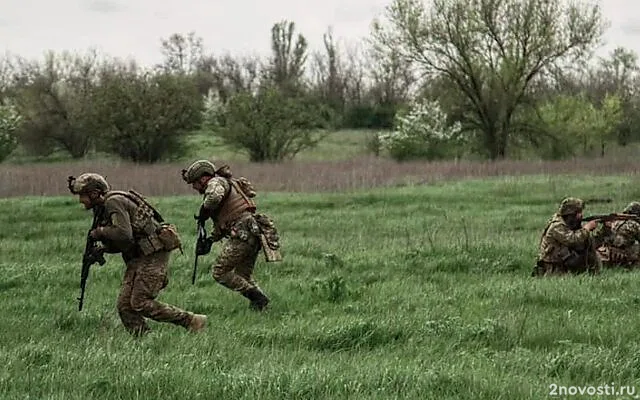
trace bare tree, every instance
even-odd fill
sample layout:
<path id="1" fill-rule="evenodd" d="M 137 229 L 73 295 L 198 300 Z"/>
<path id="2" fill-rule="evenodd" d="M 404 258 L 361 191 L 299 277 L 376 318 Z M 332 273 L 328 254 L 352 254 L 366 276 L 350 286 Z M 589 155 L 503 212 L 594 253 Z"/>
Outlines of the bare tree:
<path id="1" fill-rule="evenodd" d="M 164 63 L 159 67 L 170 73 L 181 73 L 190 74 L 195 72 L 203 58 L 204 52 L 203 39 L 192 32 L 185 35 L 177 33 L 173 34 L 166 39 L 161 39 L 161 51 L 164 57 Z"/>
<path id="2" fill-rule="evenodd" d="M 95 137 L 101 133 L 95 117 L 94 99 L 95 89 L 98 83 L 97 70 L 100 64 L 99 56 L 96 51 L 91 50 L 84 55 L 65 52 L 58 54 L 48 51 L 42 63 L 21 58 L 16 59 L 16 83 L 12 90 L 15 103 L 24 119 L 19 137 L 27 148 L 38 154 L 47 154 L 57 148 L 62 148 L 75 158 L 81 158 L 88 152 L 94 142 Z"/>
<path id="3" fill-rule="evenodd" d="M 345 84 L 345 93 L 346 101 L 352 104 L 361 102 L 367 87 L 365 64 L 362 48 L 353 44 L 352 46 L 345 46 L 345 64 L 344 68 Z"/>
<path id="4" fill-rule="evenodd" d="M 284 20 L 273 25 L 272 30 L 272 56 L 269 61 L 268 77 L 272 83 L 281 90 L 288 92 L 296 92 L 300 88 L 301 82 L 305 72 L 308 44 L 306 39 L 302 34 L 298 34 L 294 39 L 295 31 L 295 22 Z"/>
<path id="5" fill-rule="evenodd" d="M 232 96 L 237 93 L 246 92 L 253 92 L 258 89 L 263 68 L 262 64 L 259 58 L 254 56 L 235 57 L 228 54 L 217 58 L 213 56 L 208 56 L 203 59 L 199 67 L 203 79 L 207 80 L 208 88 L 216 90 L 221 100 L 225 102 Z"/>
<path id="6" fill-rule="evenodd" d="M 405 62 L 400 53 L 393 49 L 384 53 L 373 51 L 369 53 L 368 72 L 371 79 L 370 93 L 378 104 L 387 105 L 397 105 L 402 103 L 408 99 L 415 88 L 418 81 L 412 63 Z"/>
<path id="7" fill-rule="evenodd" d="M 312 67 L 314 84 L 321 99 L 335 110 L 342 111 L 345 106 L 345 93 L 347 84 L 347 80 L 344 75 L 345 69 L 340 53 L 340 49 L 333 36 L 332 30 L 330 27 L 323 36 L 324 49 L 324 53 L 316 52 L 314 55 Z"/>

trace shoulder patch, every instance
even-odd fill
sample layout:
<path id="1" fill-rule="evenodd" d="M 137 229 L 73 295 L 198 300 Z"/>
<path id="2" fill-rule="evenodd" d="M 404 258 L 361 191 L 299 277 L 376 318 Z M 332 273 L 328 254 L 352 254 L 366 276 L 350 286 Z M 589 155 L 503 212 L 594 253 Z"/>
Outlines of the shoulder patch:
<path id="1" fill-rule="evenodd" d="M 226 179 L 219 177 L 211 178 L 207 184 L 206 193 L 213 195 L 217 197 L 221 197 L 225 195 L 227 191 L 229 185 Z"/>

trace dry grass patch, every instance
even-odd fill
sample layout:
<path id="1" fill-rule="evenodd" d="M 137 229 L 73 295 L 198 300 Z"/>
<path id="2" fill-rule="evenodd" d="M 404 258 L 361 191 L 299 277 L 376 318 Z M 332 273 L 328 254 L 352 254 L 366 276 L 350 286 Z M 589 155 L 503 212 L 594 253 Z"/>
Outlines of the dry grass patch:
<path id="1" fill-rule="evenodd" d="M 640 170 L 640 163 L 619 159 L 578 159 L 562 161 L 509 161 L 487 162 L 475 161 L 413 162 L 399 163 L 386 159 L 371 157 L 361 157 L 342 161 L 287 162 L 274 164 L 260 164 L 245 162 L 234 162 L 230 164 L 235 175 L 249 177 L 260 191 L 313 192 L 345 191 L 378 187 L 432 183 L 457 179 L 499 176 L 514 176 L 540 174 L 570 174 L 574 173 L 598 175 L 626 174 L 635 176 Z M 178 164 L 137 165 L 124 162 L 84 162 L 23 165 L 0 165 L 0 197 L 67 195 L 66 179 L 68 175 L 78 175 L 83 172 L 91 171 L 103 174 L 115 188 L 134 188 L 149 196 L 193 194 L 193 190 L 180 179 L 180 171 L 189 164 Z M 216 161 L 219 165 L 225 161 Z"/>

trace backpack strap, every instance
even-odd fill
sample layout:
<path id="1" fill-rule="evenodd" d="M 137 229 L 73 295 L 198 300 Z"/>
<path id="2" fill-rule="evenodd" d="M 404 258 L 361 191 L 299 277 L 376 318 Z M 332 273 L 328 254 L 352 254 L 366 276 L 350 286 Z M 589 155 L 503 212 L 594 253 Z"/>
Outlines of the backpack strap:
<path id="1" fill-rule="evenodd" d="M 157 221 L 161 223 L 165 222 L 163 218 L 159 212 L 148 202 L 144 196 L 132 189 L 127 192 L 123 191 L 110 191 L 105 195 L 105 200 L 110 197 L 114 195 L 120 195 L 125 197 L 135 203 L 138 207 L 142 204 L 146 206 L 151 209 Z"/>
<path id="2" fill-rule="evenodd" d="M 253 201 L 249 199 L 249 198 L 246 194 L 240 187 L 235 178 L 228 178 L 227 180 L 230 184 L 241 196 L 248 204 L 253 204 Z"/>
<path id="3" fill-rule="evenodd" d="M 154 206 L 150 204 L 146 198 L 136 191 L 132 189 L 128 191 L 132 196 L 136 197 L 140 202 L 144 204 L 152 210 L 154 214 L 154 217 L 161 223 L 165 223 L 164 219 Z"/>

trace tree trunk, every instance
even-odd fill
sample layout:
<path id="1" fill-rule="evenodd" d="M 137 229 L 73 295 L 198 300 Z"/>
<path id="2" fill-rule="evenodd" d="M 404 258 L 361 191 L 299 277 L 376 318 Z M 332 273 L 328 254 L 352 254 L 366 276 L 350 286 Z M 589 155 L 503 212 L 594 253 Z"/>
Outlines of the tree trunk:
<path id="1" fill-rule="evenodd" d="M 485 148 L 488 154 L 490 159 L 493 161 L 504 158 L 505 154 L 505 146 L 501 144 L 500 135 L 497 129 L 493 126 L 484 126 L 483 129 Z"/>

